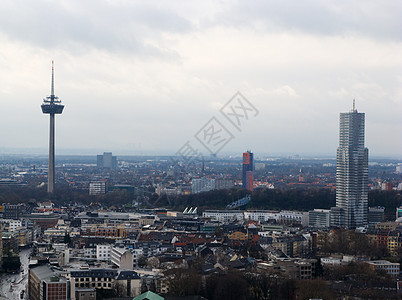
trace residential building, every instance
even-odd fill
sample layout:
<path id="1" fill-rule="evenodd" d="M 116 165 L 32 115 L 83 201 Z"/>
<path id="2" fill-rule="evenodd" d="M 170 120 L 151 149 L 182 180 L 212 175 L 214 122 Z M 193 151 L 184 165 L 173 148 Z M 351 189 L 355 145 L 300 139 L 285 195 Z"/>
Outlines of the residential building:
<path id="1" fill-rule="evenodd" d="M 92 195 L 105 194 L 106 192 L 106 181 L 98 181 L 94 182 L 90 182 L 89 185 L 89 194 Z"/>
<path id="2" fill-rule="evenodd" d="M 219 190 L 224 189 L 230 189 L 234 187 L 234 180 L 230 179 L 215 178 L 215 189 Z"/>
<path id="3" fill-rule="evenodd" d="M 387 274 L 395 278 L 395 277 L 399 277 L 400 271 L 400 263 L 392 263 L 388 261 L 384 260 L 378 260 L 374 261 L 368 261 L 366 262 L 370 267 L 372 270 L 377 271 L 383 271 Z"/>
<path id="4" fill-rule="evenodd" d="M 226 223 L 232 221 L 240 220 L 244 220 L 244 216 L 243 211 L 231 210 L 207 210 L 203 212 L 203 217 L 206 218 L 210 218 L 217 221 Z"/>
<path id="5" fill-rule="evenodd" d="M 71 300 L 78 300 L 76 290 L 80 291 L 83 289 L 98 289 L 113 290 L 117 293 L 119 297 L 135 297 L 141 293 L 141 280 L 137 273 L 132 270 L 108 269 L 94 268 L 92 269 L 87 269 L 71 270 L 68 275 L 70 279 L 70 290 Z"/>
<path id="6" fill-rule="evenodd" d="M 28 294 L 30 300 L 67 300 L 67 282 L 66 278 L 62 277 L 45 264 L 41 266 L 36 267 L 29 269 L 28 286 Z"/>
<path id="7" fill-rule="evenodd" d="M 358 113 L 353 104 L 353 109 L 349 112 L 340 114 L 339 146 L 337 150 L 336 187 L 336 206 L 342 209 L 341 214 L 341 226 L 346 228 L 353 229 L 359 227 L 363 227 L 367 225 L 368 204 L 368 149 L 364 147 L 365 131 L 364 133 L 365 123 L 365 113 Z"/>
<path id="8" fill-rule="evenodd" d="M 304 226 L 302 227 L 307 227 L 309 220 L 308 222 L 309 213 L 307 212 L 293 211 L 280 211 L 278 215 L 278 219 L 280 223 L 289 224 L 298 224 Z"/>
<path id="9" fill-rule="evenodd" d="M 13 232 L 17 230 L 15 229 L 22 227 L 22 223 L 21 220 L 5 219 L 6 220 L 2 220 L 2 224 L 3 223 L 6 225 L 4 226 L 9 232 Z"/>
<path id="10" fill-rule="evenodd" d="M 111 245 L 101 245 L 97 244 L 96 247 L 96 259 L 99 260 L 109 261 L 110 260 L 111 248 L 112 248 Z"/>
<path id="11" fill-rule="evenodd" d="M 211 179 L 206 177 L 201 177 L 203 178 L 196 178 L 192 180 L 192 186 L 191 184 L 192 193 L 195 194 L 197 193 L 210 191 L 215 189 L 215 179 Z"/>
<path id="12" fill-rule="evenodd" d="M 118 268 L 132 270 L 133 268 L 133 255 L 130 250 L 130 249 L 123 247 L 113 247 L 111 250 L 110 257 L 111 263 L 117 266 Z"/>
<path id="13" fill-rule="evenodd" d="M 96 289 L 94 288 L 78 288 L 76 289 L 75 290 L 75 296 L 76 300 L 96 300 Z"/>
<path id="14" fill-rule="evenodd" d="M 393 184 L 388 182 L 383 182 L 381 185 L 381 190 L 386 191 L 392 191 L 393 189 Z"/>
<path id="15" fill-rule="evenodd" d="M 262 222 L 266 222 L 275 220 L 275 221 L 279 219 L 279 213 L 278 211 L 266 210 L 249 210 L 244 212 L 244 217 L 249 220 Z"/>
<path id="16" fill-rule="evenodd" d="M 6 219 L 12 219 L 17 220 L 21 217 L 23 208 L 23 205 L 21 204 L 6 204 L 6 203 L 2 205 L 3 214 L 3 218 Z"/>

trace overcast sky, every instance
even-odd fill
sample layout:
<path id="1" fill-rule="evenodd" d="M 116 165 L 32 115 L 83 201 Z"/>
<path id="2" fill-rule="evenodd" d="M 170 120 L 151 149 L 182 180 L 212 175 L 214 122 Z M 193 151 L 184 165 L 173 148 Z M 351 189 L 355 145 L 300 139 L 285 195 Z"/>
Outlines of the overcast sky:
<path id="1" fill-rule="evenodd" d="M 338 144 L 339 113 L 349 111 L 355 98 L 358 111 L 366 113 L 366 145 L 373 156 L 402 156 L 402 1 L 374 1 L 283 1 L 148 1 L 100 0 L 86 1 L 2 0 L 0 6 L 0 153 L 22 148 L 31 148 L 47 152 L 49 117 L 41 113 L 42 98 L 50 94 L 51 60 L 55 60 L 55 93 L 65 105 L 64 113 L 56 118 L 56 153 L 66 153 L 78 148 L 88 152 L 112 151 L 116 154 L 175 153 L 187 142 L 205 155 L 209 151 L 194 136 L 214 116 L 233 138 L 219 151 L 239 153 L 249 149 L 257 154 L 298 153 L 318 153 L 335 155 Z M 239 130 L 219 111 L 238 90 L 255 109 Z"/>

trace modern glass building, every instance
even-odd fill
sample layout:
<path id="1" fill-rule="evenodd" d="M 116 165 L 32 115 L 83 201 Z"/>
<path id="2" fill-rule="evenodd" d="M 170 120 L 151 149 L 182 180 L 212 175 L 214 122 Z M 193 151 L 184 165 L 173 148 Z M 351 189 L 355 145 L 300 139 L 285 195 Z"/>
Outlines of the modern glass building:
<path id="1" fill-rule="evenodd" d="M 353 104 L 353 109 L 349 112 L 340 114 L 339 146 L 337 150 L 336 185 L 336 206 L 341 209 L 340 226 L 351 229 L 367 225 L 368 205 L 368 149 L 364 147 L 365 129 L 365 113 L 358 113 Z"/>

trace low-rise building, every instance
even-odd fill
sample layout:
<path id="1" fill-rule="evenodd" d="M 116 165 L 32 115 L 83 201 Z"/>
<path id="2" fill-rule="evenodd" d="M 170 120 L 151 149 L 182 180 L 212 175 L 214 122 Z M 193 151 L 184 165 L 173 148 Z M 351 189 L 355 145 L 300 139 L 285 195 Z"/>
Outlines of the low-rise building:
<path id="1" fill-rule="evenodd" d="M 141 293 L 141 280 L 137 273 L 132 270 L 104 269 L 97 268 L 92 269 L 83 269 L 71 270 L 67 275 L 70 279 L 70 290 L 71 300 L 78 300 L 76 290 L 87 289 L 97 289 L 114 290 L 118 297 L 135 297 Z"/>
<path id="2" fill-rule="evenodd" d="M 34 300 L 67 300 L 67 282 L 66 278 L 62 277 L 46 265 L 36 267 L 29 269 L 28 285 L 28 289 L 29 299 Z"/>
<path id="3" fill-rule="evenodd" d="M 108 244 L 106 245 L 96 245 L 96 259 L 98 260 L 109 261 L 110 259 L 111 247 L 112 246 Z"/>
<path id="4" fill-rule="evenodd" d="M 133 269 L 133 255 L 130 250 L 130 249 L 122 247 L 113 247 L 111 250 L 110 257 L 111 263 L 118 267 L 122 269 L 126 269 L 131 270 Z"/>
<path id="5" fill-rule="evenodd" d="M 249 210 L 244 212 L 244 218 L 250 220 L 257 221 L 261 222 L 276 221 L 279 219 L 279 213 L 278 211 L 268 210 Z"/>
<path id="6" fill-rule="evenodd" d="M 398 263 L 392 263 L 388 261 L 384 260 L 376 260 L 374 261 L 368 261 L 366 262 L 370 267 L 373 270 L 377 272 L 379 271 L 383 271 L 387 274 L 393 277 L 399 277 L 400 273 L 400 264 Z"/>
<path id="7" fill-rule="evenodd" d="M 227 223 L 227 222 L 236 221 L 240 221 L 244 220 L 244 216 L 243 211 L 231 210 L 207 210 L 203 212 L 203 217 L 206 218 L 210 218 L 217 221 Z"/>
<path id="8" fill-rule="evenodd" d="M 299 224 L 303 226 L 303 227 L 307 227 L 309 222 L 308 220 L 309 214 L 308 212 L 292 211 L 281 211 L 278 218 L 280 223 L 289 224 Z"/>

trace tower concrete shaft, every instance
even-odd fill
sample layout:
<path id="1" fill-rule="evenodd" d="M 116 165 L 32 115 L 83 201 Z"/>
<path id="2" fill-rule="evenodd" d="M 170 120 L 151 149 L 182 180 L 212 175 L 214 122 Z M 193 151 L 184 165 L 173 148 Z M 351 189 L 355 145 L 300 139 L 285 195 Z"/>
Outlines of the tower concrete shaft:
<path id="1" fill-rule="evenodd" d="M 55 114 L 61 114 L 64 108 L 59 98 L 54 95 L 54 71 L 53 60 L 52 63 L 52 68 L 51 91 L 51 95 L 43 99 L 43 103 L 41 106 L 43 114 L 49 114 L 50 116 L 49 146 L 49 153 L 48 174 L 48 185 L 47 189 L 48 193 L 54 193 L 55 177 Z"/>
<path id="2" fill-rule="evenodd" d="M 49 153 L 48 174 L 48 185 L 47 189 L 48 193 L 53 193 L 54 189 L 55 179 L 55 116 L 52 112 L 50 115 L 50 121 L 49 142 Z"/>

